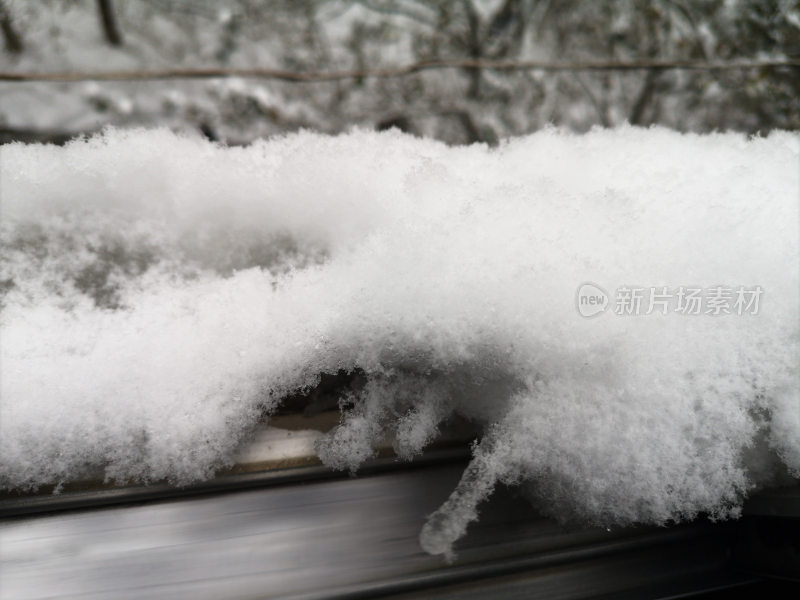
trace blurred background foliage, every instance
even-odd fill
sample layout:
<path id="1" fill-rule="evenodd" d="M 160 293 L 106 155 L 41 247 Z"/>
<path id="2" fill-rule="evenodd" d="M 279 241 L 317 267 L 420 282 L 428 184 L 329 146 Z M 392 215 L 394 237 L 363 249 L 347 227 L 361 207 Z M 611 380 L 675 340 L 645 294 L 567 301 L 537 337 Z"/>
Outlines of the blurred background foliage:
<path id="1" fill-rule="evenodd" d="M 469 0 L 424 2 L 415 0 L 0 0 L 0 28 L 3 43 L 0 70 L 8 73 L 138 71 L 171 68 L 276 68 L 301 72 L 376 69 L 432 59 L 583 61 L 645 59 L 715 61 L 800 58 L 800 4 L 793 0 Z M 423 71 L 396 78 L 358 77 L 327 82 L 301 83 L 254 78 L 172 79 L 102 82 L 0 82 L 0 140 L 61 140 L 108 125 L 131 126 L 167 125 L 175 129 L 199 131 L 211 139 L 233 144 L 304 128 L 334 133 L 356 126 L 381 129 L 395 127 L 455 144 L 481 142 L 492 144 L 505 137 L 527 133 L 552 124 L 580 132 L 598 126 L 659 124 L 684 131 L 736 130 L 750 133 L 800 128 L 800 69 L 785 66 L 729 70 L 498 71 L 470 68 Z"/>

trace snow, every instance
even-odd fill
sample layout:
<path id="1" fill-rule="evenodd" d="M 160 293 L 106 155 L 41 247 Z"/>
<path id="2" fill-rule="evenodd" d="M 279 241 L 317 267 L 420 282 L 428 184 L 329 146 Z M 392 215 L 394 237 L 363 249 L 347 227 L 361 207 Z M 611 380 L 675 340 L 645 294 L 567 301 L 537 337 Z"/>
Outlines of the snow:
<path id="1" fill-rule="evenodd" d="M 0 488 L 23 489 L 75 480 L 101 467 L 109 480 L 191 483 L 231 464 L 263 412 L 274 412 L 282 399 L 317 382 L 321 373 L 361 369 L 367 382 L 342 400 L 342 425 L 315 445 L 319 456 L 333 467 L 356 470 L 383 438 L 393 438 L 400 457 L 411 458 L 435 438 L 439 425 L 454 413 L 473 420 L 484 431 L 459 487 L 422 530 L 424 549 L 447 555 L 497 483 L 520 484 L 537 508 L 556 518 L 608 526 L 736 515 L 745 496 L 757 487 L 800 476 L 798 248 L 800 136 L 778 132 L 751 140 L 738 134 L 683 135 L 666 130 L 624 127 L 575 135 L 552 129 L 489 147 L 454 147 L 397 133 L 356 131 L 336 137 L 304 132 L 232 149 L 162 130 L 113 130 L 60 147 L 14 144 L 0 147 L 0 287 L 4 292 L 0 317 Z M 614 314 L 612 309 L 587 319 L 576 308 L 576 290 L 588 281 L 611 293 L 619 287 L 762 287 L 759 310 L 740 315 Z"/>

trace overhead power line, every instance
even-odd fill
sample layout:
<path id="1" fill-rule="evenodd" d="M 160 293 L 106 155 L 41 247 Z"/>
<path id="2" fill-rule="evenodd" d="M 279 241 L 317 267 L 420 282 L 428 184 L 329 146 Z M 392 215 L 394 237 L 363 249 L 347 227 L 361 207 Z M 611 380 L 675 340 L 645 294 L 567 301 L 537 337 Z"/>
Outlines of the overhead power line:
<path id="1" fill-rule="evenodd" d="M 166 69 L 133 71 L 59 72 L 18 72 L 0 71 L 0 82 L 22 82 L 33 81 L 48 82 L 113 81 L 179 79 L 202 79 L 236 77 L 243 78 L 270 79 L 294 82 L 322 82 L 359 78 L 392 78 L 401 77 L 429 70 L 454 69 L 483 69 L 497 71 L 583 71 L 694 70 L 698 71 L 791 68 L 800 68 L 800 57 L 776 60 L 751 60 L 705 61 L 685 60 L 583 61 L 561 62 L 537 61 L 432 60 L 418 62 L 402 66 L 370 69 L 306 72 L 267 68 Z"/>

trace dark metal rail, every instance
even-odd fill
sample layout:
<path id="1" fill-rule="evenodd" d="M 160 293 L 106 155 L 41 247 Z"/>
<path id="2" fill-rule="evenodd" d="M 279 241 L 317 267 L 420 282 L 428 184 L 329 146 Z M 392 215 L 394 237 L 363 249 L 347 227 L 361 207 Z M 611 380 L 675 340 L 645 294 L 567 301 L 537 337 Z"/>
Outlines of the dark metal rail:
<path id="1" fill-rule="evenodd" d="M 731 561 L 741 523 L 696 523 L 669 528 L 569 529 L 536 515 L 514 490 L 500 489 L 482 509 L 481 519 L 456 546 L 457 558 L 452 565 L 420 551 L 417 537 L 425 518 L 450 494 L 465 465 L 462 450 L 441 451 L 409 466 L 390 459 L 375 461 L 358 478 L 342 477 L 320 466 L 222 477 L 213 482 L 181 490 L 163 487 L 122 489 L 3 501 L 4 520 L 0 522 L 0 598 L 242 598 L 349 599 L 374 597 L 439 598 L 586 598 L 595 597 L 668 598 L 746 585 L 766 585 Z"/>

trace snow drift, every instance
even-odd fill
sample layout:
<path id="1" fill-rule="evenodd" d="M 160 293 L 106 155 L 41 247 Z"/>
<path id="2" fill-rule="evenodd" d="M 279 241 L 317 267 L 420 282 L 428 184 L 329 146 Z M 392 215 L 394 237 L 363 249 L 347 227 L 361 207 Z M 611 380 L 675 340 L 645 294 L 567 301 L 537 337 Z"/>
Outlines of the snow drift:
<path id="1" fill-rule="evenodd" d="M 479 423 L 484 433 L 459 487 L 422 530 L 422 545 L 429 552 L 448 553 L 497 482 L 522 484 L 537 508 L 555 517 L 606 525 L 734 515 L 753 487 L 800 474 L 798 207 L 800 195 L 800 136 L 783 132 L 752 140 L 732 133 L 694 137 L 659 129 L 624 128 L 573 136 L 552 129 L 490 149 L 478 146 L 456 148 L 399 134 L 359 132 L 333 138 L 306 132 L 238 148 L 224 148 L 164 131 L 113 131 L 58 147 L 16 144 L 0 148 L 1 271 L 0 487 L 28 488 L 76 479 L 100 467 L 113 480 L 192 482 L 226 465 L 260 416 L 275 410 L 283 397 L 315 384 L 321 374 L 358 369 L 367 377 L 363 388 L 343 403 L 342 424 L 317 446 L 322 460 L 338 468 L 356 469 L 388 435 L 401 456 L 410 458 L 435 438 L 439 425 L 455 413 Z M 616 315 L 614 289 L 637 288 L 739 288 L 763 290 L 757 310 L 682 314 L 673 307 L 631 314 Z M 585 319 L 576 308 L 576 290 L 588 281 L 609 292 L 609 310 Z"/>

